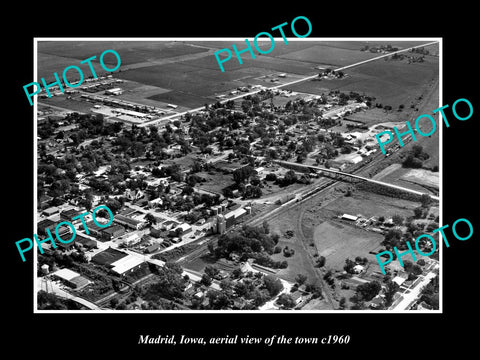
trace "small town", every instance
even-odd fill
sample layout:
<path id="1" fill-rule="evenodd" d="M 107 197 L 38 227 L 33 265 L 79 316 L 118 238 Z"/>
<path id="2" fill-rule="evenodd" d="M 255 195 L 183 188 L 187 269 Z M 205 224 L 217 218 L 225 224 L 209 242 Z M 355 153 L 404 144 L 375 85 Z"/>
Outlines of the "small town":
<path id="1" fill-rule="evenodd" d="M 434 108 L 439 72 L 424 79 L 406 103 L 383 102 L 374 91 L 337 89 L 360 76 L 353 71 L 317 66 L 304 82 L 299 74 L 273 70 L 210 94 L 210 101 L 201 106 L 164 99 L 156 101 L 139 97 L 140 78 L 133 81 L 127 60 L 126 69 L 87 80 L 77 88 L 38 97 L 37 124 L 37 232 L 41 240 L 60 223 L 105 204 L 114 214 L 112 225 L 104 228 L 97 226 L 90 215 L 85 217 L 88 234 L 79 219 L 72 222 L 76 229 L 76 240 L 53 248 L 47 241 L 37 253 L 37 309 L 42 310 L 253 310 L 268 311 L 291 310 L 439 310 L 439 270 L 438 251 L 415 262 L 405 255 L 402 266 L 393 262 L 386 266 L 386 275 L 381 272 L 374 255 L 386 250 L 405 249 L 405 242 L 439 227 L 439 190 L 438 135 L 415 141 L 405 136 L 406 146 L 388 145 L 383 156 L 374 135 Z M 421 54 L 422 60 L 396 55 L 376 61 L 382 65 L 411 69 L 438 66 L 438 55 L 419 46 L 405 53 Z M 386 44 L 356 50 L 357 56 L 385 56 L 400 49 Z M 108 216 L 105 211 L 97 211 L 97 220 L 107 222 Z M 419 245 L 427 252 L 432 243 L 424 242 Z M 67 227 L 59 235 L 70 238 Z M 153 90 L 141 84 L 143 92 Z"/>

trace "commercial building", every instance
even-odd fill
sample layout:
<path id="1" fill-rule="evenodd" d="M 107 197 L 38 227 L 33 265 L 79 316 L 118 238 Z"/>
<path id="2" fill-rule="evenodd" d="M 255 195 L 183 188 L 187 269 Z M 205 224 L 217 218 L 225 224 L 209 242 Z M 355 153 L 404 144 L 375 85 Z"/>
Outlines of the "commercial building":
<path id="1" fill-rule="evenodd" d="M 122 225 L 116 224 L 115 224 L 106 228 L 101 231 L 102 237 L 109 239 L 117 238 L 125 233 L 125 229 Z"/>
<path id="2" fill-rule="evenodd" d="M 53 276 L 61 281 L 67 285 L 77 290 L 82 288 L 90 283 L 90 281 L 83 277 L 79 274 L 69 269 L 65 268 L 63 269 L 57 270 L 56 272 L 52 273 Z"/>
<path id="3" fill-rule="evenodd" d="M 117 214 L 114 218 L 114 222 L 135 230 L 139 230 L 145 226 L 145 222 L 140 221 L 126 216 L 125 215 Z"/>
<path id="4" fill-rule="evenodd" d="M 125 276 L 126 274 L 142 267 L 145 262 L 142 258 L 132 255 L 128 255 L 110 264 L 111 270 L 121 276 Z"/>

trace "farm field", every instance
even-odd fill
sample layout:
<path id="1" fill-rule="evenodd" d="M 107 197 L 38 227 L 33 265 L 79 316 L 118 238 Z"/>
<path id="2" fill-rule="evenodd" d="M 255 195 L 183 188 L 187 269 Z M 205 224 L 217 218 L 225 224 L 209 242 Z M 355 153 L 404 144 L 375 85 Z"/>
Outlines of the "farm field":
<path id="1" fill-rule="evenodd" d="M 265 55 L 257 55 L 253 60 L 248 53 L 242 56 L 243 64 L 239 63 L 235 56 L 224 64 L 225 72 L 221 72 L 211 49 L 230 48 L 234 42 L 240 50 L 244 48 L 244 41 L 145 41 L 65 41 L 59 46 L 57 41 L 46 41 L 38 43 L 38 76 L 53 82 L 53 73 L 57 72 L 60 76 L 66 66 L 78 64 L 79 61 L 94 55 L 99 56 L 105 49 L 113 49 L 120 54 L 124 68 L 115 73 L 115 77 L 139 83 L 150 87 L 145 93 L 135 91 L 123 97 L 153 106 L 155 102 L 172 103 L 188 108 L 200 107 L 207 103 L 212 103 L 216 94 L 227 92 L 237 87 L 260 83 L 267 86 L 273 86 L 278 84 L 258 80 L 261 76 L 284 72 L 297 76 L 309 76 L 319 71 L 315 69 L 319 64 L 337 66 L 348 65 L 380 54 L 358 51 L 368 43 L 371 47 L 375 42 L 350 42 L 333 41 L 323 42 L 290 40 L 288 46 L 279 38 L 272 53 Z M 407 105 L 419 90 L 419 85 L 424 83 L 437 72 L 438 60 L 435 56 L 426 56 L 426 63 L 407 64 L 403 61 L 377 61 L 347 70 L 351 77 L 341 80 L 304 82 L 288 87 L 295 91 L 317 94 L 333 89 L 358 91 L 374 96 L 385 105 L 390 105 L 395 109 L 400 103 Z M 101 67 L 98 58 L 92 62 L 97 74 L 102 75 L 106 73 Z M 105 57 L 105 62 L 114 64 L 116 60 L 112 53 Z M 415 45 L 419 42 L 398 42 L 405 47 Z M 175 58 L 174 62 L 162 63 L 163 59 Z M 262 48 L 270 45 L 269 41 L 259 43 Z M 75 72 L 71 70 L 70 78 L 75 79 Z M 400 46 L 393 42 L 388 42 L 395 46 Z M 191 55 L 201 55 L 192 59 Z"/>
<path id="2" fill-rule="evenodd" d="M 166 58 L 208 51 L 208 48 L 187 44 L 180 41 L 62 41 L 59 47 L 59 41 L 43 41 L 38 43 L 38 49 L 39 53 L 49 54 L 71 59 L 77 59 L 70 64 L 75 64 L 75 63 L 93 56 L 97 56 L 96 62 L 98 63 L 100 55 L 106 50 L 111 49 L 117 52 L 120 56 L 123 65 L 127 65 L 142 62 L 153 61 Z M 115 64 L 116 60 L 112 53 L 104 56 L 105 64 Z"/>
<path id="3" fill-rule="evenodd" d="M 384 106 L 389 104 L 393 109 L 397 109 L 399 105 L 404 104 L 407 108 L 412 101 L 426 90 L 431 82 L 438 80 L 438 58 L 429 56 L 424 63 L 419 63 L 409 64 L 403 61 L 388 61 L 380 60 L 364 64 L 345 70 L 349 77 L 343 79 L 314 81 L 306 81 L 286 87 L 285 89 L 301 92 L 305 92 L 315 94 L 320 94 L 326 90 L 353 91 L 375 97 L 375 103 L 380 103 Z"/>

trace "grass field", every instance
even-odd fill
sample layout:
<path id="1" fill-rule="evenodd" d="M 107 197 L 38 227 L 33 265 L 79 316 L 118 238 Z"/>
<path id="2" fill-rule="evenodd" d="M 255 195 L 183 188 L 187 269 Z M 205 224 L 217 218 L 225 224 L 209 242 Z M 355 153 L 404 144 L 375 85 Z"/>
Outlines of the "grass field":
<path id="1" fill-rule="evenodd" d="M 329 221 L 325 221 L 315 227 L 314 234 L 314 241 L 320 255 L 325 256 L 328 267 L 337 270 L 343 270 L 343 266 L 347 257 L 352 260 L 357 256 L 366 257 L 372 262 L 376 261 L 375 256 L 368 253 L 378 247 L 383 238 L 381 234 L 366 231 L 356 227 Z"/>

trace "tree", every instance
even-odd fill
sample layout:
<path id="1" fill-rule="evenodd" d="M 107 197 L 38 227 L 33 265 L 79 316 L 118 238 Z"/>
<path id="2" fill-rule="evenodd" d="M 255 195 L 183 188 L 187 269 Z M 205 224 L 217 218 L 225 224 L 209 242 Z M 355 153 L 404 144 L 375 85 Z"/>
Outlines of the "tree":
<path id="1" fill-rule="evenodd" d="M 317 260 L 317 266 L 321 268 L 321 267 L 325 266 L 326 260 L 327 259 L 323 256 L 319 256 L 319 258 Z"/>
<path id="2" fill-rule="evenodd" d="M 365 301 L 369 301 L 375 297 L 380 291 L 381 289 L 381 284 L 377 281 L 375 280 L 368 283 L 362 284 L 358 286 L 357 287 L 356 291 L 357 295 L 361 300 Z"/>
<path id="3" fill-rule="evenodd" d="M 354 273 L 353 267 L 354 268 L 356 264 L 356 263 L 348 258 L 345 261 L 346 265 L 345 263 L 344 269 L 347 273 L 352 274 Z"/>
<path id="4" fill-rule="evenodd" d="M 211 265 L 207 265 L 204 271 L 206 275 L 207 275 L 211 278 L 215 278 L 219 273 L 219 270 L 215 267 Z"/>
<path id="5" fill-rule="evenodd" d="M 303 274 L 298 274 L 295 278 L 296 283 L 300 285 L 304 284 L 307 280 L 307 276 Z"/>
<path id="6" fill-rule="evenodd" d="M 331 270 L 328 270 L 326 274 L 325 274 L 323 278 L 330 286 L 334 286 L 335 284 L 335 283 L 332 272 Z"/>
<path id="7" fill-rule="evenodd" d="M 145 219 L 149 225 L 150 226 L 151 226 L 157 223 L 157 218 L 150 213 L 148 213 L 145 217 Z"/>
<path id="8" fill-rule="evenodd" d="M 206 274 L 203 274 L 201 279 L 200 283 L 206 286 L 210 286 L 211 285 L 213 281 L 211 277 Z"/>
<path id="9" fill-rule="evenodd" d="M 277 303 L 286 309 L 290 309 L 294 307 L 295 307 L 296 304 L 294 300 L 291 295 L 285 293 L 280 295 L 277 301 Z"/>
<path id="10" fill-rule="evenodd" d="M 269 234 L 269 225 L 267 221 L 265 219 L 262 224 L 262 226 L 264 230 L 265 234 Z"/>
<path id="11" fill-rule="evenodd" d="M 387 307 L 391 305 L 393 302 L 393 298 L 395 294 L 398 290 L 399 289 L 399 285 L 396 282 L 389 280 L 386 285 L 386 288 L 384 292 L 385 298 L 386 303 L 385 304 Z"/>
<path id="12" fill-rule="evenodd" d="M 395 225 L 400 226 L 403 224 L 404 220 L 405 219 L 401 216 L 397 214 L 396 214 L 392 216 L 392 220 Z"/>
<path id="13" fill-rule="evenodd" d="M 422 205 L 422 207 L 426 208 L 430 205 L 432 200 L 430 196 L 427 194 L 423 194 L 421 195 L 421 199 L 420 201 Z"/>
<path id="14" fill-rule="evenodd" d="M 263 280 L 265 287 L 270 295 L 272 297 L 276 296 L 283 289 L 283 285 L 281 281 L 277 278 L 271 275 L 268 275 L 264 276 Z"/>
<path id="15" fill-rule="evenodd" d="M 419 218 L 423 217 L 424 210 L 421 206 L 414 209 L 414 216 L 415 218 Z"/>

